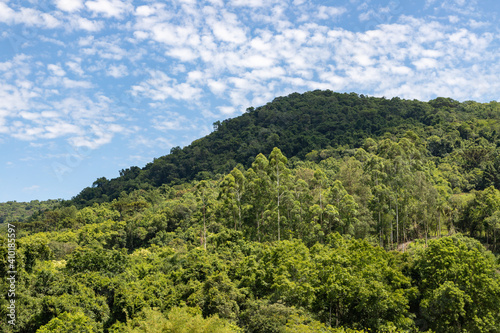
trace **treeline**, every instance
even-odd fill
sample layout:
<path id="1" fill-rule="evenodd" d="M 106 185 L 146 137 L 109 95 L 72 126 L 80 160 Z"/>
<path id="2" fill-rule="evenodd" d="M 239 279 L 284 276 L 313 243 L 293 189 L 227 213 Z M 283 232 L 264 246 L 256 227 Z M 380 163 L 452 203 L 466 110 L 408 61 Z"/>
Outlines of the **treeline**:
<path id="1" fill-rule="evenodd" d="M 498 254 L 500 246 L 500 111 L 498 103 L 483 104 L 439 98 L 428 103 L 317 91 L 280 98 L 241 117 L 215 124 L 216 130 L 210 135 L 155 161 L 142 169 L 135 167 L 121 171 L 121 177 L 111 180 L 101 178 L 71 201 L 59 203 L 51 209 L 40 208 L 27 220 L 12 223 L 17 230 L 16 268 L 18 279 L 16 286 L 17 326 L 13 327 L 2 321 L 0 330 L 7 332 L 287 332 L 500 332 L 500 270 Z M 0 230 L 0 276 L 6 276 L 8 269 L 6 233 Z M 6 318 L 8 281 L 1 279 L 0 316 Z"/>
<path id="2" fill-rule="evenodd" d="M 412 132 L 399 139 L 365 140 L 363 147 L 351 150 L 326 150 L 317 154 L 335 154 L 316 163 L 314 151 L 306 161 L 289 161 L 277 147 L 267 156 L 259 153 L 249 168 L 238 166 L 217 180 L 205 180 L 121 194 L 116 200 L 78 209 L 74 205 L 40 213 L 27 223 L 18 223 L 16 304 L 18 310 L 16 327 L 1 324 L 4 332 L 351 332 L 366 331 L 389 332 L 500 332 L 500 280 L 498 259 L 478 241 L 455 232 L 460 232 L 483 240 L 490 249 L 496 250 L 500 225 L 500 192 L 493 186 L 466 194 L 454 193 L 449 178 L 464 175 L 446 172 L 435 165 L 427 151 L 425 142 Z M 8 269 L 6 238 L 2 231 L 1 238 L 2 277 Z M 7 299 L 1 298 L 0 315 L 6 317 Z M 8 282 L 3 278 L 0 292 L 7 296 Z"/>
<path id="3" fill-rule="evenodd" d="M 111 219 L 119 222 L 134 216 L 128 229 L 142 233 L 139 239 L 130 234 L 128 247 L 145 246 L 154 238 L 158 239 L 163 233 L 174 232 L 180 227 L 185 229 L 193 223 L 193 219 L 203 222 L 204 227 L 201 239 L 205 242 L 212 223 L 239 231 L 248 239 L 262 242 L 298 238 L 310 245 L 323 241 L 328 234 L 334 232 L 359 238 L 365 238 L 387 249 L 395 249 L 410 241 L 460 232 L 479 239 L 495 252 L 500 239 L 500 191 L 493 185 L 466 193 L 461 192 L 461 186 L 468 186 L 478 178 L 469 178 L 467 171 L 456 166 L 462 162 L 456 157 L 452 168 L 449 163 L 435 164 L 427 149 L 427 143 L 410 131 L 402 138 L 375 140 L 367 139 L 361 148 L 349 150 L 335 150 L 321 151 L 319 155 L 336 154 L 318 162 L 293 160 L 289 161 L 277 147 L 267 156 L 259 154 L 248 170 L 240 165 L 217 180 L 205 180 L 171 186 L 166 185 L 149 191 L 122 192 L 121 196 L 110 203 L 97 204 L 78 210 L 75 206 L 63 207 L 34 216 L 22 229 L 34 232 L 73 229 L 97 221 L 101 222 Z M 316 151 L 306 155 L 315 160 Z M 161 208 L 157 206 L 164 200 L 168 202 Z"/>
<path id="4" fill-rule="evenodd" d="M 448 98 L 440 98 L 427 102 L 369 97 L 352 93 L 346 95 L 326 90 L 309 92 L 302 94 L 295 93 L 285 97 L 280 97 L 261 107 L 248 109 L 246 113 L 238 117 L 214 123 L 214 132 L 184 148 L 174 147 L 169 154 L 156 159 L 143 168 L 131 167 L 120 171 L 120 177 L 109 180 L 103 177 L 96 180 L 91 187 L 85 188 L 69 203 L 81 207 L 114 200 L 124 191 L 128 193 L 134 190 L 156 188 L 164 184 L 179 184 L 190 180 L 214 179 L 229 172 L 239 163 L 245 168 L 250 167 L 256 155 L 260 153 L 268 155 L 274 147 L 279 147 L 288 158 L 304 159 L 307 154 L 314 150 L 318 151 L 341 147 L 348 149 L 359 148 L 367 138 L 379 139 L 386 135 L 402 137 L 409 129 L 428 142 L 430 153 L 437 158 L 448 158 L 452 161 L 459 155 L 473 182 L 457 184 L 463 190 L 483 189 L 493 183 L 499 185 L 500 158 L 498 152 L 500 129 L 500 104 L 496 102 L 484 103 L 468 102 L 460 103 Z"/>
<path id="5" fill-rule="evenodd" d="M 33 200 L 29 202 L 25 202 L 9 201 L 4 203 L 0 203 L 0 223 L 19 222 L 23 222 L 27 221 L 35 214 L 39 214 L 45 211 L 50 210 L 58 206 L 61 202 L 61 200 L 49 200 L 41 201 L 37 200 Z"/>
<path id="6" fill-rule="evenodd" d="M 316 332 L 498 332 L 500 328 L 500 284 L 497 260 L 478 241 L 459 235 L 430 240 L 426 246 L 424 241 L 413 242 L 404 252 L 388 252 L 366 241 L 341 236 L 337 233 L 328 234 L 322 242 L 309 246 L 299 239 L 261 243 L 245 239 L 243 232 L 221 226 L 210 225 L 206 244 L 200 244 L 202 229 L 199 222 L 185 230 L 163 233 L 143 247 L 127 248 L 131 232 L 139 237 L 146 232 L 129 230 L 127 221 L 107 221 L 88 225 L 74 231 L 39 233 L 18 240 L 18 282 L 16 288 L 17 320 L 15 328 L 1 321 L 2 332 L 150 332 L 200 333 L 213 332 L 257 332 L 261 333 Z M 6 299 L 1 298 L 0 315 L 5 317 L 7 309 Z M 1 292 L 5 294 L 8 287 L 6 280 L 2 279 Z M 5 275 L 5 261 L 1 268 Z"/>

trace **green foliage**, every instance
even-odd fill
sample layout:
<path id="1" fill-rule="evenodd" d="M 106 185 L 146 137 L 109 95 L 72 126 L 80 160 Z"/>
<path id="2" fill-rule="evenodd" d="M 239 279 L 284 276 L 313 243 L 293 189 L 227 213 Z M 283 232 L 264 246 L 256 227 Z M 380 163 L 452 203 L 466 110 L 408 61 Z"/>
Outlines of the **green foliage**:
<path id="1" fill-rule="evenodd" d="M 240 332 L 238 328 L 222 320 L 215 316 L 204 319 L 199 312 L 194 309 L 183 307 L 177 307 L 171 309 L 166 316 L 156 310 L 148 308 L 144 309 L 139 316 L 125 325 L 121 324 L 116 325 L 111 328 L 109 332 L 132 333 L 235 333 Z"/>
<path id="2" fill-rule="evenodd" d="M 45 201 L 33 200 L 29 202 L 23 202 L 9 201 L 4 203 L 0 203 L 0 224 L 5 223 L 21 222 L 25 222 L 29 220 L 33 216 L 41 215 L 44 211 L 51 210 L 59 206 L 62 200 L 47 200 Z"/>
<path id="3" fill-rule="evenodd" d="M 94 322 L 82 313 L 78 312 L 74 314 L 66 312 L 64 312 L 36 331 L 38 333 L 91 333 L 98 332 L 95 322 Z"/>
<path id="4" fill-rule="evenodd" d="M 452 168 L 456 167 L 465 177 L 453 181 L 453 187 L 459 186 L 461 190 L 483 189 L 491 185 L 500 186 L 499 168 L 500 160 L 497 147 L 499 141 L 498 106 L 494 102 L 483 104 L 471 102 L 443 102 L 440 98 L 427 102 L 369 97 L 353 93 L 344 94 L 318 90 L 302 94 L 294 93 L 285 97 L 278 97 L 273 101 L 235 118 L 218 122 L 212 133 L 183 148 L 173 147 L 170 154 L 158 158 L 141 169 L 136 166 L 120 171 L 120 177 L 113 179 L 99 178 L 70 202 L 80 207 L 118 199 L 123 191 L 130 193 L 136 190 L 146 190 L 166 184 L 181 183 L 186 181 L 216 178 L 220 174 L 228 174 L 238 163 L 248 168 L 259 153 L 270 154 L 274 147 L 280 147 L 282 153 L 290 158 L 308 159 L 316 162 L 332 157 L 343 157 L 355 148 L 362 147 L 366 138 L 382 139 L 387 132 L 391 138 L 404 136 L 408 130 L 426 140 L 428 151 L 433 156 L 448 160 Z M 397 154 L 397 149 L 390 152 Z"/>
<path id="5" fill-rule="evenodd" d="M 454 236 L 431 241 L 428 248 L 421 251 L 417 256 L 414 269 L 422 299 L 421 304 L 428 326 L 439 331 L 494 331 L 500 328 L 500 279 L 495 258 L 480 245 L 477 241 L 459 236 Z"/>
<path id="6" fill-rule="evenodd" d="M 75 249 L 67 259 L 66 269 L 72 273 L 97 271 L 108 274 L 114 274 L 123 272 L 127 268 L 128 258 L 125 249 L 117 250 L 107 250 L 97 246 L 95 247 L 82 247 Z"/>
<path id="7" fill-rule="evenodd" d="M 242 325 L 245 329 L 245 332 L 254 333 L 260 332 L 265 333 L 279 333 L 284 332 L 287 322 L 291 319 L 293 315 L 298 315 L 299 311 L 293 307 L 289 307 L 281 303 L 269 303 L 265 301 L 255 301 L 247 303 L 247 309 L 242 313 L 241 318 Z"/>
<path id="8" fill-rule="evenodd" d="M 451 281 L 446 281 L 436 289 L 432 293 L 429 297 L 424 299 L 421 304 L 424 317 L 426 318 L 432 328 L 439 332 L 461 332 L 466 322 L 465 318 L 466 314 L 466 309 L 472 302 L 471 298 L 466 293 L 460 289 Z"/>
<path id="9" fill-rule="evenodd" d="M 74 199 L 36 213 L 14 225 L 18 230 L 16 248 L 18 322 L 14 331 L 181 332 L 411 332 L 430 330 L 438 332 L 500 332 L 500 288 L 498 260 L 489 250 L 497 251 L 500 228 L 500 151 L 498 103 L 480 104 L 439 98 L 428 103 L 316 91 L 283 97 L 234 119 L 215 124 L 215 132 L 183 149 L 177 148 L 143 168 L 134 167 L 121 171 L 118 179 L 101 178 Z M 1 270 L 5 276 L 12 261 L 8 257 L 7 232 L 0 235 Z M 27 204 L 0 205 L 0 212 L 18 212 Z M 7 316 L 7 299 L 0 299 L 0 316 Z M 5 296 L 11 286 L 5 278 L 0 283 L 0 290 Z M 0 331 L 13 331 L 1 321 Z"/>
<path id="10" fill-rule="evenodd" d="M 313 309 L 321 318 L 332 326 L 345 326 L 353 328 L 369 328 L 373 330 L 381 331 L 393 325 L 399 328 L 410 329 L 413 325 L 409 311 L 409 302 L 415 295 L 416 291 L 411 286 L 411 281 L 401 273 L 401 268 L 396 265 L 397 256 L 386 252 L 363 241 L 346 241 L 338 235 L 331 235 L 329 239 L 330 247 L 318 244 L 311 249 L 316 266 L 314 270 L 319 275 L 315 285 L 317 295 Z"/>
<path id="11" fill-rule="evenodd" d="M 208 277 L 197 293 L 191 296 L 202 310 L 202 312 L 205 317 L 218 314 L 220 318 L 236 321 L 239 314 L 239 305 L 243 299 L 243 295 L 225 273 L 218 273 Z"/>

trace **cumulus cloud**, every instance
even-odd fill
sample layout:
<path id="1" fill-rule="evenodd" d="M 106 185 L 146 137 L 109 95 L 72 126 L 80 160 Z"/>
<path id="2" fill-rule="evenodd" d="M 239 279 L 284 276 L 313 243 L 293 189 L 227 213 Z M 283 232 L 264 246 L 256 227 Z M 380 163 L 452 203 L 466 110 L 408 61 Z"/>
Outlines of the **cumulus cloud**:
<path id="1" fill-rule="evenodd" d="M 74 73 L 80 76 L 84 76 L 84 72 L 82 68 L 80 63 L 75 61 L 68 61 L 67 63 L 66 61 L 66 66 Z"/>
<path id="2" fill-rule="evenodd" d="M 12 9 L 5 3 L 4 2 L 0 2 L 0 22 L 6 23 L 8 24 L 14 22 L 16 17 L 16 12 Z"/>
<path id="3" fill-rule="evenodd" d="M 64 139 L 74 146 L 95 149 L 101 145 L 109 143 L 116 133 L 124 132 L 123 126 L 115 121 L 120 117 L 112 106 L 112 100 L 101 94 L 82 94 L 81 89 L 90 89 L 94 86 L 89 81 L 79 81 L 68 78 L 62 64 L 58 63 L 48 64 L 43 67 L 29 57 L 22 55 L 18 55 L 8 62 L 0 63 L 0 73 L 7 70 L 11 75 L 0 75 L 0 98 L 2 102 L 0 109 L 0 132 L 23 141 L 51 140 Z M 66 66 L 73 72 L 81 70 L 79 62 L 67 62 Z M 74 95 L 74 90 L 78 91 L 77 97 L 66 97 L 61 99 L 59 95 Z M 43 85 L 36 84 L 34 80 L 44 82 Z"/>
<path id="4" fill-rule="evenodd" d="M 148 97 L 154 100 L 165 100 L 171 98 L 177 100 L 193 101 L 199 98 L 202 91 L 201 88 L 193 86 L 185 82 L 179 84 L 177 80 L 170 77 L 162 71 L 155 70 L 150 72 L 150 78 L 139 85 L 132 86 L 132 93 L 137 95 L 138 94 Z"/>
<path id="5" fill-rule="evenodd" d="M 231 3 L 233 6 L 240 7 L 262 7 L 265 5 L 270 3 L 270 1 L 258 0 L 232 0 Z"/>
<path id="6" fill-rule="evenodd" d="M 471 61 L 488 58 L 498 58 L 493 51 L 493 34 L 472 32 L 463 26 L 447 25 L 435 20 L 423 19 L 402 15 L 396 22 L 377 25 L 366 31 L 352 32 L 327 24 L 323 25 L 300 19 L 295 22 L 286 17 L 284 7 L 277 7 L 266 13 L 260 9 L 264 5 L 258 1 L 245 4 L 233 0 L 232 6 L 250 9 L 239 14 L 228 9 L 220 10 L 207 6 L 200 10 L 190 7 L 175 13 L 164 6 L 157 12 L 148 6 L 137 8 L 136 13 L 138 19 L 135 26 L 137 38 L 153 41 L 165 48 L 165 55 L 182 63 L 191 64 L 200 72 L 205 73 L 203 80 L 191 81 L 179 71 L 172 77 L 166 72 L 161 75 L 157 74 L 133 87 L 134 93 L 156 100 L 190 98 L 194 95 L 211 93 L 230 102 L 231 106 L 216 107 L 223 115 L 244 109 L 246 103 L 260 102 L 286 91 L 316 89 L 352 90 L 385 95 L 400 91 L 404 97 L 412 98 L 411 91 L 392 87 L 412 83 L 413 94 L 426 98 L 432 97 L 436 92 L 433 87 L 421 84 L 421 77 L 430 76 L 445 83 L 446 69 L 456 67 L 462 60 Z M 334 19 L 346 14 L 347 8 L 341 7 L 316 6 L 314 14 L 309 8 L 307 15 L 326 20 Z M 368 7 L 362 8 L 361 20 L 367 20 L 381 14 L 395 15 L 395 9 L 391 5 L 370 11 Z M 253 27 L 244 21 L 243 16 L 251 13 L 255 19 Z M 467 73 L 469 66 L 464 64 L 462 70 Z M 471 20 L 469 26 L 481 26 Z M 187 91 L 183 94 L 179 91 L 180 87 Z M 274 20 L 282 23 L 269 25 Z"/>
<path id="7" fill-rule="evenodd" d="M 86 18 L 80 17 L 75 17 L 72 22 L 74 26 L 82 30 L 85 30 L 91 32 L 95 32 L 99 31 L 104 28 L 104 23 L 99 21 L 94 20 L 90 20 Z"/>
<path id="8" fill-rule="evenodd" d="M 127 121 L 144 122 L 142 126 L 165 132 L 181 129 L 192 130 L 193 117 L 219 118 L 237 115 L 248 107 L 261 105 L 280 95 L 315 89 L 350 91 L 379 96 L 428 99 L 443 95 L 459 99 L 495 99 L 494 92 L 500 90 L 497 78 L 500 73 L 499 39 L 493 23 L 478 15 L 464 16 L 473 4 L 458 0 L 445 0 L 451 7 L 444 16 L 417 17 L 411 13 L 403 16 L 393 3 L 383 7 L 375 7 L 367 2 L 346 2 L 341 6 L 328 6 L 300 0 L 291 2 L 254 0 L 149 2 L 137 4 L 127 0 L 94 0 L 82 1 L 56 0 L 52 9 L 26 8 L 12 2 L 0 2 L 0 22 L 10 25 L 23 24 L 44 35 L 43 29 L 49 29 L 41 39 L 23 36 L 16 46 L 20 50 L 31 50 L 33 59 L 25 57 L 0 62 L 0 132 L 26 140 L 53 140 L 61 138 L 78 147 L 96 148 L 109 142 L 126 128 Z M 443 9 L 439 1 L 427 1 L 428 12 L 436 13 Z M 50 43 L 43 56 L 34 51 L 34 45 Z M 141 111 L 147 109 L 161 112 L 144 121 Z M 123 114 L 117 114 L 114 101 L 124 101 Z M 7 31 L 2 35 L 12 37 L 11 31 Z M 157 142 L 149 137 L 148 143 Z"/>
<path id="9" fill-rule="evenodd" d="M 160 131 L 183 130 L 192 127 L 192 122 L 182 115 L 176 112 L 170 112 L 168 111 L 154 118 L 152 123 L 152 127 Z"/>
<path id="10" fill-rule="evenodd" d="M 122 65 L 115 66 L 117 65 L 112 65 L 108 68 L 107 75 L 116 78 L 120 78 L 128 75 L 128 68 L 124 65 L 120 64 Z"/>
<path id="11" fill-rule="evenodd" d="M 61 67 L 60 65 L 50 64 L 47 67 L 54 75 L 59 76 L 64 76 L 66 73 Z"/>
<path id="12" fill-rule="evenodd" d="M 343 7 L 335 7 L 323 6 L 319 6 L 317 16 L 318 18 L 323 20 L 330 19 L 334 19 L 343 14 L 346 13 L 347 9 Z"/>
<path id="13" fill-rule="evenodd" d="M 58 8 L 66 12 L 73 12 L 79 10 L 83 8 L 83 1 L 81 0 L 56 0 L 55 3 L 57 7 Z"/>
<path id="14" fill-rule="evenodd" d="M 116 134 L 124 131 L 124 128 L 122 126 L 114 124 L 94 124 L 90 127 L 88 135 L 84 136 L 70 137 L 69 141 L 73 146 L 78 148 L 83 147 L 91 149 L 96 149 L 103 145 L 110 143 L 113 138 Z"/>
<path id="15" fill-rule="evenodd" d="M 33 26 L 38 27 L 50 29 L 55 28 L 61 25 L 61 22 L 55 17 L 49 13 L 44 12 L 37 9 L 25 7 L 20 7 L 18 11 L 12 8 L 6 3 L 0 1 L 0 22 L 8 24 L 24 24 L 31 27 Z"/>
<path id="16" fill-rule="evenodd" d="M 95 1 L 86 1 L 85 5 L 87 9 L 97 14 L 99 14 L 105 17 L 112 18 L 122 18 L 125 13 L 132 11 L 133 8 L 132 5 L 127 2 L 118 0 L 97 0 Z"/>

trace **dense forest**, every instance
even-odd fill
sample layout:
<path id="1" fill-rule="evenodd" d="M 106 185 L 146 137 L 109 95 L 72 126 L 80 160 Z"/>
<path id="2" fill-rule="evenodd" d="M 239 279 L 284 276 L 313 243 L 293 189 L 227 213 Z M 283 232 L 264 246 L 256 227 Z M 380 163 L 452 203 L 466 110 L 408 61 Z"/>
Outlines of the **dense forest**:
<path id="1" fill-rule="evenodd" d="M 19 222 L 23 222 L 29 220 L 34 214 L 38 214 L 44 211 L 53 209 L 61 204 L 61 200 L 49 200 L 41 201 L 37 200 L 33 200 L 29 202 L 23 202 L 9 201 L 4 203 L 0 203 L 0 223 Z"/>
<path id="2" fill-rule="evenodd" d="M 239 117 L 214 124 L 214 132 L 143 167 L 122 170 L 120 177 L 110 180 L 101 178 L 73 199 L 42 208 L 28 218 L 1 224 L 2 276 L 6 276 L 14 263 L 7 256 L 10 235 L 16 234 L 16 326 L 1 321 L 2 332 L 368 332 L 500 332 L 500 172 L 500 103 L 459 102 L 441 97 L 428 103 L 316 91 L 279 98 Z M 9 282 L 2 278 L 0 316 L 8 319 Z"/>
<path id="3" fill-rule="evenodd" d="M 93 204 L 117 199 L 122 191 L 157 188 L 163 184 L 179 184 L 189 180 L 216 179 L 221 175 L 228 174 L 238 163 L 248 169 L 259 152 L 268 155 L 274 147 L 279 147 L 288 158 L 303 160 L 311 151 L 314 158 L 321 159 L 331 156 L 332 149 L 352 149 L 361 147 L 367 138 L 378 139 L 388 136 L 401 138 L 409 129 L 425 140 L 430 156 L 462 169 L 462 173 L 467 177 L 466 183 L 454 184 L 461 190 L 482 189 L 491 185 L 500 186 L 500 179 L 496 171 L 500 166 L 500 156 L 497 149 L 500 138 L 500 102 L 491 102 L 486 104 L 471 102 L 460 103 L 448 98 L 440 98 L 427 102 L 369 97 L 353 93 L 343 94 L 326 91 L 315 91 L 302 94 L 295 93 L 285 97 L 280 97 L 261 107 L 247 109 L 246 113 L 238 117 L 214 123 L 214 131 L 206 137 L 196 140 L 185 148 L 174 147 L 168 155 L 157 158 L 143 168 L 131 167 L 120 171 L 120 177 L 111 180 L 101 177 L 74 198 L 71 203 L 80 208 Z M 461 161 L 453 161 L 458 156 Z"/>

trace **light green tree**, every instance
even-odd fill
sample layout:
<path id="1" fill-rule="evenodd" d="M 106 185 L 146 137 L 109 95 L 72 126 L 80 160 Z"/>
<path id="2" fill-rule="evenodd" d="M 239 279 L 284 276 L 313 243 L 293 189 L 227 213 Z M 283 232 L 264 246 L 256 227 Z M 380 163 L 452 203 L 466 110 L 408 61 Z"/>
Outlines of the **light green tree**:
<path id="1" fill-rule="evenodd" d="M 277 232 L 278 242 L 281 238 L 280 230 L 281 230 L 280 222 L 281 222 L 280 208 L 280 204 L 282 199 L 284 195 L 288 190 L 288 182 L 290 178 L 291 172 L 286 166 L 288 161 L 286 157 L 281 153 L 280 149 L 275 147 L 271 153 L 269 157 L 269 173 L 270 177 L 273 182 L 273 193 L 275 194 L 277 206 L 276 205 L 277 215 Z"/>
<path id="2" fill-rule="evenodd" d="M 57 317 L 52 319 L 49 323 L 39 328 L 36 332 L 39 333 L 95 333 L 100 331 L 97 326 L 96 323 L 86 316 L 81 312 L 72 313 L 64 312 Z"/>

